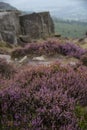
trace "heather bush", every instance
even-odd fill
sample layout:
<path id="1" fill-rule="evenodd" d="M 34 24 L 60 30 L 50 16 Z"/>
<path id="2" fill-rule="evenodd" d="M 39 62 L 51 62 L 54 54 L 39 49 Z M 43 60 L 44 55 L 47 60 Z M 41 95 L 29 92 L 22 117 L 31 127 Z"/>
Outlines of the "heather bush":
<path id="1" fill-rule="evenodd" d="M 0 75 L 0 91 L 5 88 L 9 87 L 10 81 L 11 80 L 4 78 L 6 77 L 2 77 L 1 73 Z"/>
<path id="2" fill-rule="evenodd" d="M 75 57 L 78 58 L 79 58 L 84 54 L 87 52 L 85 51 L 87 50 L 83 49 L 77 45 L 76 45 L 73 43 L 68 43 L 66 44 L 61 44 L 60 46 L 60 50 L 61 54 L 62 54 Z"/>
<path id="3" fill-rule="evenodd" d="M 38 66 L 35 70 L 35 68 L 29 68 L 28 70 L 28 67 L 24 67 L 20 73 L 21 74 L 17 75 L 15 83 L 17 82 L 17 86 L 19 83 L 19 86 L 23 87 L 27 87 L 28 83 L 29 84 L 32 86 L 33 82 L 35 86 L 35 82 L 37 79 L 37 84 L 41 79 L 41 85 L 43 80 L 44 84 L 46 82 L 46 86 L 47 85 L 50 87 L 56 86 L 55 87 L 56 90 L 56 87 L 61 88 L 63 88 L 65 92 L 66 89 L 68 93 L 68 96 L 74 97 L 74 99 L 77 99 L 84 104 L 87 104 L 87 100 L 86 102 L 87 96 L 87 67 L 81 66 L 80 66 L 76 69 L 75 67 L 75 70 L 71 67 L 68 65 L 64 66 L 60 63 L 55 63 L 49 67 L 45 67 L 43 66 L 39 68 Z M 45 78 L 48 80 L 45 81 L 44 77 Z"/>
<path id="4" fill-rule="evenodd" d="M 85 66 L 87 66 L 87 53 L 83 55 L 82 55 L 80 59 Z"/>
<path id="5" fill-rule="evenodd" d="M 19 48 L 15 49 L 13 52 L 12 50 L 12 55 L 11 53 L 12 58 L 17 58 L 25 55 L 24 49 L 22 48 Z"/>
<path id="6" fill-rule="evenodd" d="M 2 77 L 9 78 L 14 75 L 14 74 L 16 71 L 15 67 L 13 67 L 15 66 L 9 63 L 7 63 L 5 59 L 0 58 L 0 74 Z"/>
<path id="7" fill-rule="evenodd" d="M 58 53 L 59 53 L 59 43 L 55 42 L 47 41 L 49 42 L 40 43 L 42 44 L 38 43 L 32 43 L 25 46 L 25 48 L 19 48 L 17 49 L 12 52 L 12 56 L 13 58 L 18 57 L 19 57 L 30 54 L 43 55 L 52 55 Z"/>
<path id="8" fill-rule="evenodd" d="M 50 41 L 42 43 L 41 44 L 39 43 L 32 43 L 27 45 L 23 48 L 17 49 L 12 52 L 12 56 L 13 58 L 18 57 L 19 57 L 30 54 L 41 55 L 49 55 L 47 56 L 51 55 L 52 57 L 52 55 L 59 54 L 71 56 L 78 58 L 80 58 L 84 53 L 85 55 L 86 50 L 82 49 L 82 48 L 72 43 L 67 43 L 63 44 L 65 43 L 61 43 L 54 41 L 52 42 Z"/>
<path id="9" fill-rule="evenodd" d="M 43 66 L 34 68 L 33 67 L 25 66 L 19 70 L 20 73 L 15 74 L 15 79 L 13 79 L 10 82 L 8 87 L 6 87 L 0 91 L 0 99 L 1 123 L 0 125 L 2 130 L 9 129 L 16 130 L 16 129 L 20 130 L 24 129 L 25 130 L 83 130 L 81 126 L 78 123 L 77 116 L 75 112 L 75 109 L 76 105 L 80 105 L 85 106 L 87 105 L 87 67 L 81 66 L 75 69 L 75 70 L 68 65 L 64 66 L 60 63 L 55 63 L 47 67 Z"/>
<path id="10" fill-rule="evenodd" d="M 49 129 L 59 129 L 64 126 L 68 125 L 72 125 L 72 127 L 77 128 L 76 123 L 76 118 L 74 112 L 73 114 L 74 108 L 74 101 L 72 98 L 68 98 L 66 93 L 63 93 L 62 90 L 56 91 L 56 90 L 52 92 L 51 90 L 47 89 L 44 87 L 41 88 L 37 90 L 32 90 L 29 88 L 25 89 L 14 88 L 12 91 L 12 88 L 9 88 L 9 90 L 5 90 L 1 93 L 1 97 L 2 103 L 1 101 L 1 106 L 3 109 L 1 110 L 2 112 L 1 118 L 4 129 L 7 128 L 16 128 L 22 129 L 22 128 L 35 130 L 38 129 L 44 130 L 44 129 L 48 130 Z"/>

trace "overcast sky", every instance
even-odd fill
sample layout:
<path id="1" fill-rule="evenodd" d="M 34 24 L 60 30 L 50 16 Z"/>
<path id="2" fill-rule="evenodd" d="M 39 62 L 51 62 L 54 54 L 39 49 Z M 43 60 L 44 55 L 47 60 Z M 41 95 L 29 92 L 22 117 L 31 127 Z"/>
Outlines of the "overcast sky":
<path id="1" fill-rule="evenodd" d="M 58 4 L 60 6 L 65 6 L 65 3 L 67 5 L 71 3 L 71 2 L 75 0 L 0 0 L 0 1 L 4 1 L 8 3 L 10 3 L 14 6 L 20 9 L 30 10 L 34 10 L 32 9 L 37 8 L 35 9 L 40 8 L 47 7 L 50 6 L 48 7 L 54 6 L 52 7 L 57 6 L 58 8 Z"/>
<path id="2" fill-rule="evenodd" d="M 71 19 L 76 20 L 80 19 L 84 20 L 82 19 L 87 19 L 87 0 L 0 0 L 1 1 L 8 3 L 9 3 L 13 6 L 20 10 L 35 12 L 45 11 L 49 11 L 51 14 L 52 15 L 57 17 L 61 19 L 63 18 L 67 19 Z"/>
<path id="3" fill-rule="evenodd" d="M 1 1 L 3 1 L 9 3 L 15 7 L 22 10 L 32 10 L 30 11 L 35 10 L 45 9 L 43 10 L 48 9 L 50 9 L 47 7 L 53 7 L 54 9 L 57 8 L 61 8 L 62 10 L 63 6 L 67 8 L 71 6 L 73 6 L 74 8 L 75 2 L 77 6 L 82 6 L 80 5 L 84 6 L 81 4 L 83 4 L 85 0 L 0 0 Z"/>
<path id="4" fill-rule="evenodd" d="M 30 6 L 40 6 L 38 5 L 42 6 L 46 5 L 46 6 L 50 5 L 49 6 L 58 4 L 59 2 L 57 1 L 61 1 L 62 5 L 64 1 L 65 0 L 0 0 L 3 1 L 8 2 L 17 6 L 27 6 L 25 7 Z M 62 3 L 62 1 L 63 1 L 63 2 Z"/>

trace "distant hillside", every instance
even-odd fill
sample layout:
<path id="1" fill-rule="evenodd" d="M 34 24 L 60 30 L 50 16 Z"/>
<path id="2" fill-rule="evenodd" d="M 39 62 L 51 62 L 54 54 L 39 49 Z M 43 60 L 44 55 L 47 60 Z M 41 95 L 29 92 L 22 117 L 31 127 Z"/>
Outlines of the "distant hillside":
<path id="1" fill-rule="evenodd" d="M 18 10 L 16 8 L 7 3 L 1 2 L 0 3 L 0 11 L 5 11 L 14 10 Z"/>
<path id="2" fill-rule="evenodd" d="M 55 28 L 55 32 L 59 34 L 63 37 L 74 38 L 78 38 L 85 37 L 85 35 L 87 31 L 87 22 L 73 21 L 74 20 L 70 21 L 68 20 L 64 20 L 58 19 L 53 17 Z"/>

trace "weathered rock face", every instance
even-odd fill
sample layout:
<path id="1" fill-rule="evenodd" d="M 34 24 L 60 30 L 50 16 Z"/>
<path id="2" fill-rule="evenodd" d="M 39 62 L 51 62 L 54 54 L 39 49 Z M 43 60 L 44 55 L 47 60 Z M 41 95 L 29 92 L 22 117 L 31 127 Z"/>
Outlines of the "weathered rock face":
<path id="1" fill-rule="evenodd" d="M 30 37 L 31 38 L 35 38 L 33 39 L 40 38 L 44 38 L 44 37 L 52 35 L 54 32 L 54 26 L 53 21 L 49 13 L 50 12 L 44 12 L 40 13 L 34 13 L 26 15 L 20 16 L 20 22 L 22 35 L 26 35 Z"/>
<path id="2" fill-rule="evenodd" d="M 20 44 L 27 43 L 31 41 L 31 39 L 46 38 L 47 36 L 51 36 L 54 32 L 54 26 L 53 21 L 49 13 L 49 12 L 36 13 L 28 14 L 26 14 L 21 16 L 19 15 L 23 13 L 19 11 L 15 8 L 6 3 L 2 2 L 0 2 L 0 41 L 5 41 L 13 44 L 17 44 L 19 42 Z"/>
<path id="3" fill-rule="evenodd" d="M 0 12 L 0 39 L 2 39 L 4 41 L 11 43 L 17 43 L 17 35 L 19 34 L 20 30 L 19 17 L 17 13 L 15 12 Z"/>

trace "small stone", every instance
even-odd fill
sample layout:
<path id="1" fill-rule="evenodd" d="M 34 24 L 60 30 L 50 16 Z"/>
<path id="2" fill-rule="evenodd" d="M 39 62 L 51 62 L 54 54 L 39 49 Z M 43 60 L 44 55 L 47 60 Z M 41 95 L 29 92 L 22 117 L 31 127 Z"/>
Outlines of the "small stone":
<path id="1" fill-rule="evenodd" d="M 44 56 L 41 56 L 37 57 L 33 57 L 32 61 L 33 60 L 41 61 L 45 61 L 45 60 Z"/>
<path id="2" fill-rule="evenodd" d="M 27 56 L 25 56 L 18 62 L 21 63 L 22 63 L 26 61 L 27 60 Z"/>

